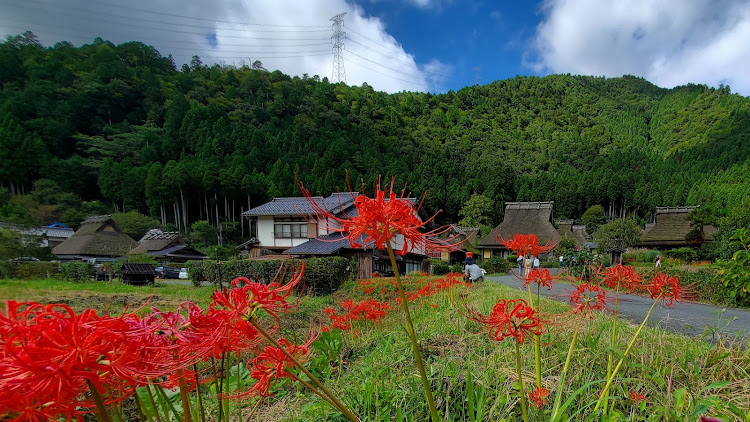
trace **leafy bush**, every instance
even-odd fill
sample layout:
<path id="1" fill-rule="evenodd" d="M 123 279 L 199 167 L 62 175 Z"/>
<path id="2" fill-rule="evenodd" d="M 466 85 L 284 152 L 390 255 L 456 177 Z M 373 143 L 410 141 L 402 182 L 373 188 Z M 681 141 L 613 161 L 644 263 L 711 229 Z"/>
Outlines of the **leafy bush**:
<path id="1" fill-rule="evenodd" d="M 33 279 L 48 278 L 59 272 L 59 263 L 55 262 L 27 262 L 18 264 L 16 272 L 16 277 L 20 279 Z"/>
<path id="2" fill-rule="evenodd" d="M 516 254 L 511 254 L 506 258 L 509 263 L 513 266 L 517 265 L 517 261 L 518 255 Z"/>
<path id="3" fill-rule="evenodd" d="M 455 273 L 463 273 L 464 269 L 462 264 L 454 264 L 449 266 L 450 271 L 448 272 Z"/>
<path id="4" fill-rule="evenodd" d="M 737 229 L 730 238 L 732 245 L 741 249 L 735 252 L 730 260 L 721 260 L 717 262 L 719 269 L 718 273 L 725 287 L 728 287 L 727 291 L 734 299 L 737 304 L 743 306 L 750 306 L 750 230 L 746 229 Z"/>
<path id="5" fill-rule="evenodd" d="M 447 262 L 440 260 L 433 260 L 431 261 L 432 267 L 432 271 L 434 275 L 443 275 L 447 274 L 450 270 L 450 267 Z"/>
<path id="6" fill-rule="evenodd" d="M 664 255 L 669 258 L 672 258 L 688 262 L 697 260 L 698 256 L 697 252 L 695 249 L 688 247 L 684 247 L 678 249 L 668 250 L 664 252 Z"/>
<path id="7" fill-rule="evenodd" d="M 677 275 L 682 285 L 690 286 L 691 292 L 697 295 L 697 300 L 703 303 L 710 303 L 722 306 L 731 306 L 736 305 L 734 296 L 731 291 L 724 286 L 720 279 L 714 271 L 702 269 L 696 272 L 690 271 L 684 271 Z"/>
<path id="8" fill-rule="evenodd" d="M 235 260 L 220 262 L 218 266 L 216 261 L 204 260 L 200 261 L 189 261 L 185 264 L 192 278 L 194 284 L 198 285 L 205 280 L 216 285 L 220 283 L 226 285 L 238 277 L 246 277 L 267 284 L 274 280 L 277 274 L 286 274 L 287 279 L 291 273 L 291 265 L 297 264 L 293 261 L 271 260 Z M 336 290 L 344 280 L 348 279 L 352 273 L 349 259 L 342 257 L 326 257 L 324 258 L 311 258 L 305 259 L 305 286 L 311 288 L 314 294 L 327 294 Z M 283 264 L 284 268 L 280 269 Z"/>
<path id="9" fill-rule="evenodd" d="M 4 261 L 0 261 L 0 279 L 15 278 L 16 274 L 16 265 L 3 260 Z"/>
<path id="10" fill-rule="evenodd" d="M 128 259 L 126 260 L 130 263 L 158 264 L 157 260 L 151 255 L 144 253 L 137 253 L 135 254 L 128 254 Z"/>
<path id="11" fill-rule="evenodd" d="M 88 280 L 94 272 L 93 265 L 87 262 L 71 262 L 60 264 L 60 271 L 62 274 L 64 279 L 68 281 L 80 282 Z"/>
<path id="12" fill-rule="evenodd" d="M 542 260 L 540 264 L 542 268 L 559 268 L 559 259 L 555 258 L 549 258 L 549 259 Z"/>
<path id="13" fill-rule="evenodd" d="M 494 256 L 484 262 L 484 269 L 489 273 L 507 273 L 510 269 L 510 263 L 508 260 L 498 256 Z"/>

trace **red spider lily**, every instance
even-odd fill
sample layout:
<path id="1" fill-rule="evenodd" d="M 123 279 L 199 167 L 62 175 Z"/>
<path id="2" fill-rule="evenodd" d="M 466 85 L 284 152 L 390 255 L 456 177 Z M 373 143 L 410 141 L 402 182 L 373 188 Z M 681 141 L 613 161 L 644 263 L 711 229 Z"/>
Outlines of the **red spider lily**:
<path id="1" fill-rule="evenodd" d="M 525 280 L 523 287 L 527 287 L 531 282 L 541 287 L 542 286 L 547 287 L 550 291 L 552 281 L 556 278 L 550 275 L 549 269 L 541 269 L 535 268 L 526 275 Z"/>
<path id="2" fill-rule="evenodd" d="M 551 241 L 543 245 L 538 244 L 539 238 L 533 234 L 523 235 L 525 234 L 515 234 L 513 239 L 505 240 L 496 235 L 497 239 L 508 249 L 518 254 L 538 256 L 543 253 L 551 252 L 557 245 L 557 243 Z"/>
<path id="3" fill-rule="evenodd" d="M 4 399 L 0 399 L 0 415 L 10 415 L 18 420 L 40 413 L 46 416 L 45 420 L 54 420 L 62 416 L 69 418 L 80 413 L 86 413 L 95 406 L 86 394 L 90 385 L 98 391 L 106 405 L 117 402 L 130 395 L 138 383 L 136 379 L 140 370 L 147 371 L 151 369 L 152 362 L 142 360 L 142 356 L 136 353 L 141 349 L 149 346 L 130 334 L 135 316 L 120 317 L 100 316 L 90 309 L 78 315 L 66 305 L 42 305 L 31 302 L 27 303 L 7 302 L 5 312 L 0 319 L 0 388 Z"/>
<path id="4" fill-rule="evenodd" d="M 650 294 L 651 298 L 656 300 L 659 299 L 663 301 L 667 306 L 671 306 L 676 301 L 680 301 L 686 298 L 687 295 L 685 290 L 680 286 L 678 278 L 673 276 L 671 277 L 663 273 L 656 273 L 649 284 L 645 286 L 646 291 Z"/>
<path id="5" fill-rule="evenodd" d="M 576 290 L 571 294 L 570 301 L 574 306 L 574 314 L 582 313 L 583 315 L 587 315 L 591 318 L 593 318 L 593 310 L 603 310 L 608 309 L 606 305 L 606 293 L 601 287 L 584 282 L 576 287 Z"/>
<path id="6" fill-rule="evenodd" d="M 550 403 L 548 399 L 551 393 L 550 391 L 543 387 L 536 387 L 529 395 L 529 401 L 531 406 L 536 407 L 541 407 L 545 405 Z"/>
<path id="7" fill-rule="evenodd" d="M 372 244 L 379 249 L 385 249 L 387 240 L 393 245 L 401 245 L 400 249 L 394 246 L 396 254 L 403 255 L 417 248 L 422 250 L 449 251 L 457 249 L 457 245 L 452 243 L 455 238 L 438 240 L 437 236 L 446 233 L 450 227 L 444 226 L 437 229 L 421 232 L 435 217 L 437 213 L 423 222 L 417 217 L 422 203 L 415 207 L 405 195 L 405 188 L 398 196 L 393 190 L 393 178 L 387 194 L 382 188 L 378 178 L 373 199 L 361 194 L 354 199 L 357 215 L 340 217 L 331 213 L 320 204 L 300 182 L 300 188 L 317 215 L 318 220 L 326 226 L 328 233 L 344 233 L 353 247 L 357 248 Z"/>
<path id="8" fill-rule="evenodd" d="M 629 293 L 630 293 L 641 288 L 643 281 L 641 276 L 635 271 L 633 267 L 627 267 L 620 264 L 609 268 L 603 273 L 603 281 L 607 287 L 618 290 L 623 287 L 627 289 Z"/>
<path id="9" fill-rule="evenodd" d="M 636 404 L 637 404 L 645 399 L 644 395 L 636 391 L 630 391 L 629 394 L 631 403 Z"/>
<path id="10" fill-rule="evenodd" d="M 501 341 L 507 337 L 514 337 L 518 343 L 522 344 L 529 333 L 539 335 L 543 332 L 542 322 L 534 309 L 521 299 L 510 300 L 506 301 L 501 299 L 494 306 L 490 315 L 484 315 L 466 307 L 468 313 L 467 317 L 488 327 L 490 338 L 497 341 Z"/>
<path id="11" fill-rule="evenodd" d="M 279 323 L 278 313 L 293 310 L 299 306 L 300 302 L 292 303 L 287 302 L 288 297 L 299 289 L 304 273 L 304 261 L 300 267 L 294 269 L 290 281 L 283 285 L 276 281 L 284 276 L 279 269 L 273 282 L 269 284 L 263 284 L 259 282 L 252 282 L 244 277 L 239 277 L 233 280 L 231 284 L 233 288 L 229 290 L 225 289 L 215 292 L 212 297 L 213 301 L 211 308 L 221 308 L 229 312 L 233 318 L 248 320 L 255 317 L 258 309 L 262 309 L 269 314 Z"/>
<path id="12" fill-rule="evenodd" d="M 257 380 L 256 384 L 248 391 L 228 396 L 232 398 L 239 398 L 249 396 L 257 396 L 266 397 L 274 395 L 270 391 L 271 386 L 280 379 L 286 378 L 297 380 L 296 376 L 290 371 L 295 365 L 280 349 L 274 346 L 266 346 L 262 352 L 258 354 L 252 362 L 252 366 L 247 365 L 253 379 Z M 317 337 L 313 335 L 308 338 L 304 344 L 299 345 L 284 338 L 278 339 L 278 344 L 282 347 L 299 361 L 308 355 L 310 345 L 314 342 Z"/>

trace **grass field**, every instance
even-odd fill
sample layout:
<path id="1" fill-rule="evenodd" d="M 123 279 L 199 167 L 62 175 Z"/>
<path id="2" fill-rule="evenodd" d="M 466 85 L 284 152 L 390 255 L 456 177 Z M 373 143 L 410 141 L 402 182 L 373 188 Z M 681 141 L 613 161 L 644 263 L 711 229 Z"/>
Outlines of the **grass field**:
<path id="1" fill-rule="evenodd" d="M 614 414 L 612 421 L 696 421 L 700 415 L 720 416 L 729 421 L 750 422 L 750 353 L 746 344 L 732 343 L 716 344 L 647 327 L 638 339 L 613 388 Z M 464 316 L 464 303 L 486 313 L 499 298 L 511 299 L 520 296 L 518 291 L 493 283 L 482 283 L 448 293 L 444 291 L 411 303 L 421 349 L 440 414 L 447 421 L 520 421 L 513 341 L 493 342 L 480 326 Z M 326 384 L 365 421 L 423 421 L 429 418 L 427 409 L 400 311 L 393 311 L 378 326 L 359 321 L 352 331 L 342 332 L 343 344 Z M 105 282 L 69 283 L 52 280 L 24 281 L 0 281 L 0 297 L 4 299 L 67 303 L 78 311 L 87 307 L 113 312 L 141 307 L 144 303 L 167 310 L 186 299 L 204 306 L 210 302 L 213 287 L 160 285 L 141 287 Z M 609 314 L 598 314 L 584 325 L 576 345 L 564 387 L 563 401 L 571 400 L 564 414 L 571 420 L 593 420 L 592 407 L 606 374 L 611 318 Z M 326 403 L 295 384 L 287 383 L 278 389 L 276 397 L 265 399 L 251 421 L 339 421 L 343 418 Z M 543 386 L 555 393 L 572 334 L 573 321 L 567 305 L 542 298 L 542 310 L 550 319 L 542 339 Z M 323 309 L 348 299 L 361 300 L 367 297 L 354 282 L 349 282 L 332 296 L 309 297 L 297 313 L 282 316 L 284 334 L 303 337 L 309 330 L 311 321 L 327 321 Z M 534 383 L 533 341 L 521 345 L 523 374 L 527 392 Z M 621 322 L 614 348 L 622 353 L 637 327 Z M 530 408 L 529 421 L 550 420 L 550 404 L 540 408 Z M 643 401 L 634 404 L 629 397 L 631 391 L 643 395 Z"/>

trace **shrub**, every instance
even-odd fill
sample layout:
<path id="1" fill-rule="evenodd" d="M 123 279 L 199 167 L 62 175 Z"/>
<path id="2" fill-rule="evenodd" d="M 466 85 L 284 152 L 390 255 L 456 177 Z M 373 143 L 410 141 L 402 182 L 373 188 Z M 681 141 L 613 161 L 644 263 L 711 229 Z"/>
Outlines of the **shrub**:
<path id="1" fill-rule="evenodd" d="M 204 260 L 200 261 L 189 261 L 185 264 L 196 286 L 205 280 L 217 286 L 221 280 L 222 285 L 227 285 L 234 279 L 238 277 L 246 277 L 267 284 L 274 280 L 278 272 L 290 277 L 293 261 L 271 260 L 235 260 L 220 262 L 218 266 L 216 261 Z M 350 277 L 352 270 L 349 259 L 342 257 L 326 257 L 324 258 L 311 258 L 305 259 L 305 286 L 309 287 L 314 294 L 327 294 L 336 290 L 343 281 Z M 286 266 L 280 270 L 281 265 Z"/>
<path id="2" fill-rule="evenodd" d="M 15 278 L 16 274 L 16 265 L 12 263 L 2 260 L 0 263 L 0 279 Z"/>
<path id="3" fill-rule="evenodd" d="M 512 254 L 507 257 L 507 261 L 513 266 L 517 265 L 518 262 L 517 261 L 518 255 L 516 254 Z"/>
<path id="4" fill-rule="evenodd" d="M 498 256 L 494 256 L 484 262 L 484 269 L 489 273 L 507 273 L 510 269 L 510 263 L 508 260 Z"/>
<path id="5" fill-rule="evenodd" d="M 447 262 L 440 260 L 433 260 L 431 261 L 432 267 L 432 271 L 434 275 L 443 275 L 447 274 L 450 270 L 450 267 Z"/>
<path id="6" fill-rule="evenodd" d="M 668 250 L 663 253 L 666 257 L 684 261 L 688 262 L 697 260 L 698 256 L 697 252 L 695 249 L 688 247 L 684 247 L 678 249 Z"/>
<path id="7" fill-rule="evenodd" d="M 20 279 L 33 279 L 48 278 L 59 272 L 59 263 L 55 262 L 27 262 L 18 264 L 16 272 L 16 277 Z"/>
<path id="8" fill-rule="evenodd" d="M 454 264 L 449 266 L 449 272 L 454 273 L 463 273 L 464 269 L 464 268 L 462 264 Z"/>
<path id="9" fill-rule="evenodd" d="M 542 268 L 559 268 L 559 259 L 553 258 L 549 258 L 544 260 L 540 262 L 540 264 Z"/>
<path id="10" fill-rule="evenodd" d="M 94 272 L 93 265 L 87 262 L 69 262 L 60 264 L 60 271 L 62 274 L 64 279 L 68 281 L 80 282 L 88 280 Z"/>

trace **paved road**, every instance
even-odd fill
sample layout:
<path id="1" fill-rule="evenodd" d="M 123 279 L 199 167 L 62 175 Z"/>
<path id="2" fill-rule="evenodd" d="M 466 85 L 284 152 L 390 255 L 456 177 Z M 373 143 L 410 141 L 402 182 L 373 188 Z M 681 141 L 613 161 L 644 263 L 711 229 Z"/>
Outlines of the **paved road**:
<path id="1" fill-rule="evenodd" d="M 671 307 L 660 304 L 655 307 L 647 325 L 656 326 L 680 333 L 693 336 L 700 336 L 706 331 L 707 338 L 711 340 L 713 332 L 735 336 L 740 335 L 747 337 L 750 332 L 750 310 L 744 310 L 694 303 L 676 303 Z M 621 316 L 639 325 L 654 302 L 648 297 L 630 294 L 621 294 L 619 300 L 618 311 Z M 551 290 L 542 288 L 541 295 L 567 303 L 570 295 L 574 289 L 572 285 L 565 283 L 554 283 Z M 485 276 L 488 281 L 498 282 L 517 289 L 525 291 L 523 284 L 516 276 L 507 275 L 503 276 Z M 521 298 L 528 297 L 524 294 Z"/>

